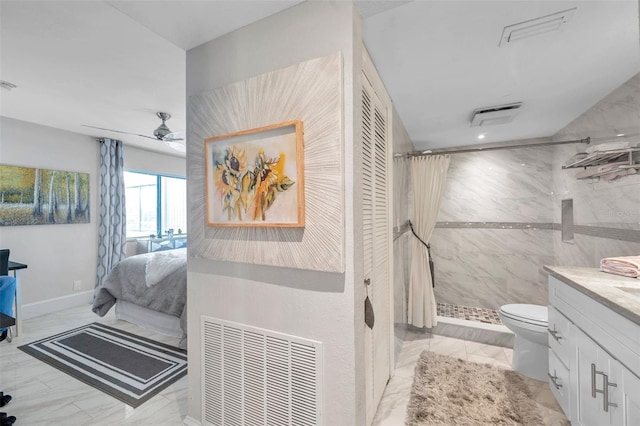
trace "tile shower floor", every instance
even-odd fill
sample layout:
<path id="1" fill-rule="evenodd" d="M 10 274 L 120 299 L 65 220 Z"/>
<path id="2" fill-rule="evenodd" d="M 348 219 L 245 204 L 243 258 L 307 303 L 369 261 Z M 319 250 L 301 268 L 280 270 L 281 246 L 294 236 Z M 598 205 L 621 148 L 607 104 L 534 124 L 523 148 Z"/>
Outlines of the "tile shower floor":
<path id="1" fill-rule="evenodd" d="M 437 303 L 437 315 L 444 317 L 475 321 L 484 323 L 502 325 L 499 315 L 497 310 L 478 307 L 472 307 L 441 303 Z"/>

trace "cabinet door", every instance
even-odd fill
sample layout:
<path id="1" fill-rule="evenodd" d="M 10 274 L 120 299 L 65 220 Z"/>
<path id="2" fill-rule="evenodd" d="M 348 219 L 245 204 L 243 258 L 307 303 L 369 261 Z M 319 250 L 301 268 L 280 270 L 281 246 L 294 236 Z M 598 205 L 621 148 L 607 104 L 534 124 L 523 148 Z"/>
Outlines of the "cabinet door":
<path id="1" fill-rule="evenodd" d="M 548 306 L 548 330 L 549 334 L 548 339 L 548 345 L 567 369 L 571 369 L 570 363 L 572 351 L 574 350 L 574 346 L 572 334 L 572 323 L 552 306 Z"/>
<path id="2" fill-rule="evenodd" d="M 619 363 L 609 355 L 583 332 L 576 330 L 576 350 L 577 404 L 575 419 L 576 423 L 584 426 L 593 425 L 601 426 L 610 425 L 623 425 L 623 419 L 621 389 L 620 389 L 622 369 Z"/>
<path id="3" fill-rule="evenodd" d="M 549 349 L 549 386 L 554 396 L 564 412 L 567 418 L 571 420 L 570 400 L 571 396 L 570 375 L 569 369 L 566 367 L 556 355 L 552 349 Z"/>
<path id="4" fill-rule="evenodd" d="M 640 379 L 624 367 L 622 370 L 623 380 L 623 401 L 624 423 L 625 425 L 632 426 L 640 425 Z"/>

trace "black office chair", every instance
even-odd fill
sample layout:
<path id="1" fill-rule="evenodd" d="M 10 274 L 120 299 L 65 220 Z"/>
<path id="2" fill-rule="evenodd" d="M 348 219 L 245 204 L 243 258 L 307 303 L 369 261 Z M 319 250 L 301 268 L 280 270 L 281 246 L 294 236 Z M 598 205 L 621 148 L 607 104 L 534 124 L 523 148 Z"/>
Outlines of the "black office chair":
<path id="1" fill-rule="evenodd" d="M 8 275 L 8 266 L 10 251 L 9 249 L 0 249 L 0 276 L 4 275 Z"/>

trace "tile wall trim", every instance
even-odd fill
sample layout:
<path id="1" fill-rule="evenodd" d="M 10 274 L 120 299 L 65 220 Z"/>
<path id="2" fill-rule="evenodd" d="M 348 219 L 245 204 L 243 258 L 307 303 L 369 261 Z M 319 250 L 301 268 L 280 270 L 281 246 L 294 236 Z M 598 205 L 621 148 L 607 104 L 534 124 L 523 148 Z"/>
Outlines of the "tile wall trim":
<path id="1" fill-rule="evenodd" d="M 574 225 L 574 233 L 584 235 L 601 238 L 611 239 L 630 242 L 640 243 L 640 230 L 602 227 L 578 225 Z"/>
<path id="2" fill-rule="evenodd" d="M 551 223 L 518 222 L 437 222 L 436 228 L 474 229 L 522 229 L 545 230 L 554 230 L 557 224 Z"/>
<path id="3" fill-rule="evenodd" d="M 508 229 L 531 230 L 551 230 L 560 231 L 562 226 L 558 223 L 513 222 L 437 222 L 436 228 L 461 229 Z M 594 237 L 631 242 L 640 243 L 640 230 L 578 225 L 574 225 L 574 233 Z"/>

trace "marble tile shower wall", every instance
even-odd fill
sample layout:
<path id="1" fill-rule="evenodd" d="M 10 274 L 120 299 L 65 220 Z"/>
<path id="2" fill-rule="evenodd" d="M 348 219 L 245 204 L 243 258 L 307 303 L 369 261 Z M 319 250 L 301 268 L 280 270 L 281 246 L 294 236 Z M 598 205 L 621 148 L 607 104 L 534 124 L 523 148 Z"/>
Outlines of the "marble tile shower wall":
<path id="1" fill-rule="evenodd" d="M 553 189 L 552 176 L 552 149 L 540 147 L 468 153 L 452 155 L 447 178 L 447 183 L 438 218 L 438 222 L 551 222 L 553 217 L 550 194 Z"/>
<path id="2" fill-rule="evenodd" d="M 543 269 L 544 264 L 553 264 L 553 257 L 551 253 L 553 246 L 553 231 L 549 230 L 472 229 L 451 229 L 441 228 L 434 231 L 431 242 L 434 260 L 436 281 L 435 293 L 437 302 L 460 305 L 496 309 L 507 303 L 524 303 L 547 304 L 547 276 Z"/>
<path id="3" fill-rule="evenodd" d="M 562 199 L 573 199 L 575 225 L 640 231 L 640 174 L 629 176 L 610 182 L 589 179 L 579 180 L 575 179 L 576 169 L 562 169 L 562 164 L 584 146 L 567 145 L 554 148 L 554 222 L 560 222 L 560 204 Z M 640 133 L 640 74 L 637 74 L 556 134 L 553 140 L 567 140 L 588 137 L 597 138 L 610 137 L 622 132 L 629 134 Z M 565 243 L 558 237 L 554 239 L 554 252 L 556 256 L 556 264 L 575 266 L 587 266 L 596 267 L 602 257 L 640 254 L 640 243 L 581 235 L 576 235 L 574 243 Z M 633 141 L 640 141 L 636 136 Z"/>
<path id="4" fill-rule="evenodd" d="M 439 226 L 433 232 L 431 243 L 435 266 L 436 285 L 435 290 L 437 302 L 496 309 L 506 303 L 547 303 L 547 278 L 542 266 L 553 262 L 553 231 L 549 229 L 485 229 L 483 222 L 510 222 L 530 224 L 548 224 L 553 221 L 552 193 L 553 189 L 552 162 L 553 149 L 545 147 L 539 147 L 458 154 L 452 155 L 446 186 L 438 218 Z M 469 224 L 464 228 L 447 228 L 447 222 Z"/>
<path id="5" fill-rule="evenodd" d="M 436 297 L 438 302 L 492 308 L 496 308 L 505 303 L 526 303 L 547 304 L 547 275 L 541 268 L 545 264 L 597 267 L 602 257 L 640 254 L 640 242 L 629 241 L 631 233 L 623 234 L 623 240 L 615 239 L 620 229 L 640 232 L 640 175 L 628 176 L 612 182 L 575 179 L 576 169 L 562 170 L 563 163 L 580 150 L 585 150 L 585 145 L 563 145 L 552 147 L 526 148 L 452 155 L 447 184 L 438 220 L 440 227 L 436 228 L 431 240 L 436 270 Z M 609 137 L 620 132 L 640 134 L 640 74 L 637 74 L 553 136 L 553 141 Z M 574 222 L 577 226 L 592 227 L 600 232 L 599 237 L 576 233 L 572 243 L 562 242 L 560 231 L 547 229 L 489 229 L 483 222 L 516 222 L 534 224 L 561 223 L 561 200 L 571 198 L 574 204 Z"/>

